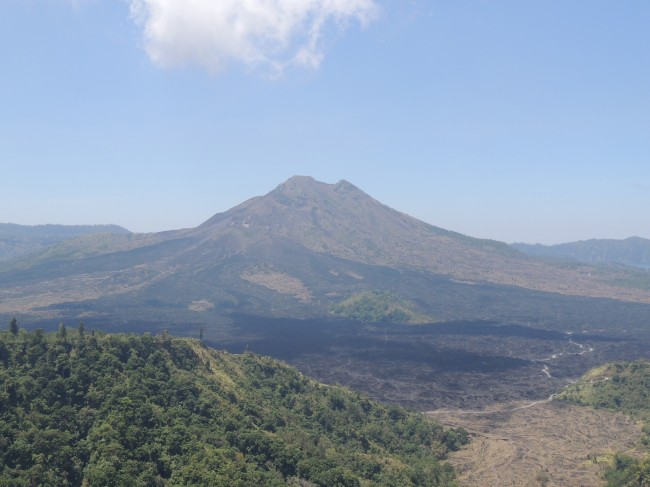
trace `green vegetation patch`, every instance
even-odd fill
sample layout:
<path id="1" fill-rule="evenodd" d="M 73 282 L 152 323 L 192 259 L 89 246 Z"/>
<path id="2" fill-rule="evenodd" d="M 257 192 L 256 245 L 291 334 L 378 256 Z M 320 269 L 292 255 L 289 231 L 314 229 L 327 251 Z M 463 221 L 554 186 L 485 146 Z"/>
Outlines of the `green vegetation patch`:
<path id="1" fill-rule="evenodd" d="M 0 486 L 56 485 L 61 486 L 282 486 L 287 485 L 320 486 L 453 486 L 453 468 L 440 461 L 447 453 L 468 441 L 463 429 L 444 430 L 423 415 L 376 403 L 359 394 L 338 387 L 322 385 L 301 375 L 294 369 L 269 358 L 249 354 L 233 355 L 206 348 L 196 340 L 154 336 L 112 335 L 60 329 L 58 333 L 28 332 L 13 326 L 10 332 L 0 332 Z"/>
<path id="2" fill-rule="evenodd" d="M 641 441 L 646 449 L 650 448 L 650 427 L 648 423 L 650 419 L 650 362 L 644 361 L 631 362 L 620 362 L 608 364 L 592 370 L 583 376 L 579 382 L 565 389 L 557 398 L 574 404 L 623 412 L 644 421 L 644 436 Z M 641 460 L 617 453 L 613 458 L 612 464 L 605 474 L 608 487 L 644 487 L 650 485 L 650 455 L 646 455 L 645 459 Z"/>
<path id="3" fill-rule="evenodd" d="M 430 323 L 436 320 L 428 316 L 416 313 L 414 304 L 406 300 L 401 299 L 389 292 L 379 291 L 367 291 L 354 295 L 335 305 L 330 308 L 331 312 L 338 316 L 349 318 L 366 323 Z"/>
<path id="4" fill-rule="evenodd" d="M 566 401 L 579 405 L 625 412 L 646 420 L 650 419 L 650 362 L 641 361 L 631 363 L 623 362 L 610 363 L 594 369 L 585 374 L 579 382 L 566 388 L 557 398 Z"/>

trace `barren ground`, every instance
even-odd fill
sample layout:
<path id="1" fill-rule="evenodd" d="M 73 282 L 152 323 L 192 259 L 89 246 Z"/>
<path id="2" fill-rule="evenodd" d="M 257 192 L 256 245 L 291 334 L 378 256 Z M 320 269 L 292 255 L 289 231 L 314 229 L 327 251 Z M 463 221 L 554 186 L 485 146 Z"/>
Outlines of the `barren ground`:
<path id="1" fill-rule="evenodd" d="M 530 405 L 524 401 L 505 408 L 502 404 L 494 408 L 486 408 L 487 413 L 458 410 L 439 410 L 427 413 L 444 425 L 464 427 L 472 436 L 472 441 L 466 448 L 451 455 L 449 460 L 457 469 L 459 475 L 458 482 L 463 487 L 484 487 L 537 486 L 543 483 L 536 478 L 543 471 L 548 477 L 547 487 L 589 487 L 603 485 L 602 474 L 612 453 L 619 451 L 634 455 L 636 444 L 640 437 L 640 426 L 622 414 L 594 410 L 552 401 L 517 409 L 512 408 Z"/>

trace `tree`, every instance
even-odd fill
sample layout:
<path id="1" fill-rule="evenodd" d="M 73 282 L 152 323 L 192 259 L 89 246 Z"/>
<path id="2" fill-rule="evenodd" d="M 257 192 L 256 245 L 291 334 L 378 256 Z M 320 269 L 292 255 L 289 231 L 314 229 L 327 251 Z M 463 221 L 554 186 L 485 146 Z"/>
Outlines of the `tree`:
<path id="1" fill-rule="evenodd" d="M 18 333 L 19 329 L 18 323 L 16 317 L 13 317 L 10 323 L 9 330 L 13 335 L 16 335 Z"/>
<path id="2" fill-rule="evenodd" d="M 541 471 L 537 473 L 536 479 L 540 484 L 543 487 L 547 485 L 550 480 L 550 478 L 547 472 L 545 471 Z"/>

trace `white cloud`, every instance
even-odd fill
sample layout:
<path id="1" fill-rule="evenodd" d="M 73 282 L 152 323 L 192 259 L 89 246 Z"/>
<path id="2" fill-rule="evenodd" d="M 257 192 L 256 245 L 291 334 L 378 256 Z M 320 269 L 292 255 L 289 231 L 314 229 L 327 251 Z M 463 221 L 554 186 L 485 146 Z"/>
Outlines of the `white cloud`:
<path id="1" fill-rule="evenodd" d="M 324 38 L 331 29 L 342 30 L 352 21 L 357 21 L 364 25 L 376 16 L 378 8 L 374 0 L 130 0 L 132 16 L 143 26 L 145 47 L 149 56 L 156 64 L 166 67 L 197 65 L 214 73 L 221 71 L 231 62 L 243 63 L 247 66 L 267 70 L 273 75 L 280 74 L 287 66 L 298 66 L 316 69 L 323 59 Z"/>

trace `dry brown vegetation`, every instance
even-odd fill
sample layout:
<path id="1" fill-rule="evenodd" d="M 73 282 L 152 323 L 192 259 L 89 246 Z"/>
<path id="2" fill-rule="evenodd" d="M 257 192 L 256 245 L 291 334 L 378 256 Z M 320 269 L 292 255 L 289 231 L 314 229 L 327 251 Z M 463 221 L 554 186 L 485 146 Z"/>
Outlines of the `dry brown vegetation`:
<path id="1" fill-rule="evenodd" d="M 524 403 L 506 408 L 502 405 L 485 413 L 457 410 L 440 410 L 427 413 L 443 425 L 463 426 L 473 437 L 471 443 L 464 449 L 450 455 L 449 460 L 458 470 L 458 485 L 470 487 L 480 486 L 487 487 L 531 486 L 544 485 L 551 487 L 572 487 L 605 485 L 601 477 L 610 455 L 617 451 L 635 455 L 635 447 L 641 435 L 641 428 L 635 421 L 621 414 L 570 405 L 553 401 L 538 403 L 531 407 L 521 407 Z M 544 476 L 548 480 L 545 485 L 542 480 Z"/>
<path id="2" fill-rule="evenodd" d="M 293 296 L 304 302 L 311 301 L 313 298 L 309 290 L 300 279 L 291 276 L 285 273 L 277 271 L 269 267 L 265 268 L 250 269 L 239 276 L 244 280 L 268 288 L 278 293 Z"/>

